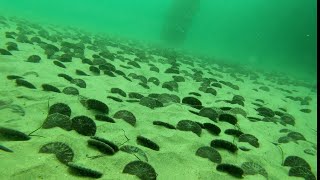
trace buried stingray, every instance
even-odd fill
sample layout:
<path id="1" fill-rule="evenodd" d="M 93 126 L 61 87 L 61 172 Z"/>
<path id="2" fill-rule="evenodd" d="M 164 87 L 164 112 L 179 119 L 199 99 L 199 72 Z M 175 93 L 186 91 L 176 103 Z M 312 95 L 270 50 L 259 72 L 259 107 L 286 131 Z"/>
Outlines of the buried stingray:
<path id="1" fill-rule="evenodd" d="M 10 109 L 12 113 L 15 113 L 21 115 L 19 116 L 23 116 L 25 115 L 25 111 L 24 110 L 20 105 L 15 104 L 14 105 L 12 100 L 10 100 L 6 101 L 4 100 L 0 100 L 0 110 L 5 109 Z"/>

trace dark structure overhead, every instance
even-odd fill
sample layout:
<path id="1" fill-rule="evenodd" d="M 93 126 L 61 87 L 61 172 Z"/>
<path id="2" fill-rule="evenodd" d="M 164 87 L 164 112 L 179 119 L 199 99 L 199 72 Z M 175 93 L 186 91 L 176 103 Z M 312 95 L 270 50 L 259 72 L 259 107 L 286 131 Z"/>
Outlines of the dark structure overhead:
<path id="1" fill-rule="evenodd" d="M 167 16 L 164 23 L 162 32 L 161 36 L 164 41 L 170 44 L 175 45 L 180 45 L 186 40 L 188 31 L 190 28 L 192 24 L 194 15 L 198 12 L 200 4 L 200 0 L 173 0 L 171 7 L 169 8 Z"/>

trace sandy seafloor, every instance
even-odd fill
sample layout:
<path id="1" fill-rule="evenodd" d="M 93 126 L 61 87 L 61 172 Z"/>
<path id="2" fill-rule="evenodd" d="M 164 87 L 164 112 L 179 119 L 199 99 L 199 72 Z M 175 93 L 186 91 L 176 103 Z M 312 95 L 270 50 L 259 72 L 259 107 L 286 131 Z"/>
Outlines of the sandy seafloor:
<path id="1" fill-rule="evenodd" d="M 79 91 L 81 96 L 100 100 L 108 105 L 110 118 L 119 110 L 127 110 L 133 113 L 137 120 L 135 127 L 120 119 L 115 119 L 116 123 L 109 123 L 95 120 L 97 127 L 96 136 L 103 137 L 114 142 L 119 145 L 126 140 L 122 128 L 130 140 L 125 144 L 137 146 L 147 154 L 150 164 L 158 174 L 157 179 L 182 179 L 237 179 L 225 173 L 216 170 L 217 165 L 207 159 L 196 156 L 195 153 L 199 147 L 208 146 L 213 139 L 223 139 L 233 142 L 234 137 L 224 134 L 224 129 L 233 129 L 234 125 L 224 122 L 214 122 L 207 118 L 192 114 L 189 110 L 197 111 L 197 109 L 178 103 L 173 103 L 160 108 L 151 109 L 138 103 L 125 102 L 130 98 L 125 98 L 110 92 L 110 88 L 119 88 L 127 92 L 138 92 L 145 96 L 151 93 L 165 93 L 174 94 L 180 97 L 192 96 L 198 98 L 204 107 L 237 107 L 243 109 L 248 116 L 262 118 L 257 112 L 253 103 L 258 103 L 273 110 L 283 108 L 295 118 L 295 126 L 288 125 L 284 126 L 279 123 L 265 122 L 252 122 L 240 114 L 236 114 L 241 131 L 256 136 L 259 140 L 260 145 L 258 149 L 246 143 L 234 141 L 238 147 L 244 146 L 252 150 L 248 151 L 239 150 L 234 154 L 224 150 L 218 150 L 222 157 L 222 162 L 240 166 L 243 162 L 252 161 L 264 167 L 268 173 L 269 179 L 304 179 L 288 176 L 289 167 L 281 166 L 282 157 L 279 148 L 272 143 L 285 134 L 278 131 L 285 128 L 301 133 L 309 141 L 303 141 L 284 143 L 280 145 L 284 153 L 284 158 L 290 155 L 302 157 L 311 165 L 313 174 L 317 175 L 316 156 L 304 153 L 304 149 L 312 149 L 316 146 L 317 102 L 316 90 L 297 85 L 285 84 L 281 85 L 274 83 L 280 76 L 268 77 L 266 73 L 253 72 L 259 76 L 256 80 L 250 80 L 250 76 L 238 73 L 239 68 L 215 63 L 207 64 L 199 58 L 193 57 L 189 58 L 193 63 L 193 67 L 183 62 L 178 58 L 177 62 L 181 63 L 179 75 L 185 77 L 185 82 L 179 82 L 178 92 L 169 90 L 161 87 L 162 82 L 171 81 L 174 74 L 164 73 L 170 66 L 166 58 L 158 55 L 153 55 L 149 50 L 147 61 L 159 68 L 160 72 L 149 71 L 150 67 L 147 62 L 137 61 L 142 68 L 125 69 L 119 65 L 129 66 L 127 61 L 135 59 L 135 55 L 112 45 L 105 46 L 110 52 L 116 54 L 122 50 L 123 61 L 116 58 L 112 61 L 108 61 L 127 75 L 133 73 L 147 77 L 156 77 L 161 81 L 159 86 L 149 82 L 150 90 L 138 85 L 139 80 L 133 78 L 131 82 L 119 75 L 112 77 L 105 75 L 94 75 L 88 70 L 89 64 L 83 64 L 79 58 L 73 58 L 72 62 L 64 63 L 67 68 L 63 69 L 53 64 L 52 59 L 48 59 L 41 48 L 36 43 L 32 44 L 19 42 L 11 38 L 6 38 L 5 32 L 18 32 L 16 20 L 1 20 L 0 30 L 0 48 L 6 49 L 6 42 L 14 42 L 18 44 L 19 51 L 11 51 L 13 55 L 0 55 L 0 100 L 2 104 L 0 108 L 0 126 L 15 129 L 27 134 L 41 126 L 47 116 L 48 110 L 48 100 L 50 105 L 61 102 L 68 104 L 72 110 L 71 117 L 85 115 L 94 119 L 94 113 L 83 106 L 79 101 L 79 97 L 60 93 L 43 91 L 41 85 L 45 83 L 53 85 L 61 90 L 65 87 L 70 86 L 76 87 Z M 14 151 L 11 153 L 0 150 L 0 179 L 90 179 L 69 174 L 67 165 L 61 164 L 53 154 L 38 153 L 39 149 L 46 143 L 58 141 L 68 144 L 74 151 L 74 162 L 103 173 L 102 179 L 139 179 L 132 175 L 121 173 L 126 164 L 138 159 L 133 155 L 120 151 L 113 155 L 92 159 L 87 157 L 102 154 L 95 149 L 88 147 L 87 143 L 88 137 L 78 134 L 75 130 L 67 131 L 57 127 L 49 129 L 41 129 L 34 133 L 29 141 L 11 141 L 1 140 L 0 144 Z M 151 124 L 154 120 L 159 120 L 175 125 L 181 120 L 186 119 L 196 121 L 201 123 L 210 122 L 217 125 L 221 128 L 221 133 L 217 136 L 211 134 L 203 129 L 200 137 L 191 132 L 168 129 Z M 239 91 L 222 84 L 222 88 L 214 88 L 217 92 L 216 96 L 198 90 L 201 84 L 185 73 L 193 74 L 193 68 L 203 72 L 202 77 L 214 78 L 219 81 L 223 80 L 238 85 Z M 157 143 L 160 147 L 160 151 L 155 151 L 136 144 L 136 138 L 140 134 Z M 31 89 L 16 86 L 15 80 L 7 80 L 7 75 L 18 75 L 35 85 L 38 89 Z M 80 88 L 56 75 L 62 72 L 76 78 L 82 78 L 87 84 L 87 88 Z M 240 95 L 245 98 L 244 105 L 232 104 L 219 100 L 231 100 L 234 95 Z M 297 101 L 287 98 L 287 96 L 300 97 L 310 97 L 309 105 L 302 105 Z M 24 116 L 9 109 L 12 104 L 21 106 L 25 112 Z M 30 55 L 38 55 L 42 58 L 39 63 L 25 62 Z M 258 174 L 256 175 L 245 175 L 243 179 L 253 180 L 266 178 Z M 86 48 L 84 56 L 92 60 L 92 55 L 98 53 Z M 64 36 L 64 41 L 75 43 L 79 41 L 67 37 L 74 34 L 70 29 L 70 34 Z M 76 68 L 86 72 L 90 76 L 80 76 L 75 73 Z M 124 102 L 117 102 L 106 97 L 110 95 L 118 97 Z M 67 30 L 52 26 L 47 26 L 56 28 L 61 36 Z M 40 37 L 44 41 L 60 47 L 58 42 L 54 43 L 44 38 Z M 190 91 L 200 93 L 201 97 L 189 95 Z M 269 87 L 270 91 L 260 90 L 261 85 Z M 310 113 L 301 112 L 300 109 L 311 109 Z M 23 75 L 28 72 L 36 72 L 38 76 L 34 74 Z M 48 28 L 48 33 L 55 34 L 52 30 Z M 243 80 L 236 80 L 232 74 Z M 19 26 L 29 26 L 21 22 Z M 38 35 L 26 35 L 30 38 Z M 255 100 L 260 98 L 264 103 Z M 279 88 L 292 92 L 285 92 Z M 115 43 L 123 43 L 111 40 Z"/>

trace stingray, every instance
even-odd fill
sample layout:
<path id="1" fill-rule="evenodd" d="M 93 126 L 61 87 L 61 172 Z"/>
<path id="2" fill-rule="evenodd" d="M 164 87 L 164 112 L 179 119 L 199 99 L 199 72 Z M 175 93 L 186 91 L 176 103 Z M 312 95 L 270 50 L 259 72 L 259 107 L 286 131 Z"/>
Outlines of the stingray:
<path id="1" fill-rule="evenodd" d="M 46 144 L 41 147 L 39 151 L 39 153 L 42 153 L 55 154 L 55 155 L 59 161 L 63 163 L 63 164 L 67 164 L 68 162 L 72 162 L 74 155 L 74 153 L 72 149 L 66 144 L 62 142 L 52 142 L 47 144 Z"/>

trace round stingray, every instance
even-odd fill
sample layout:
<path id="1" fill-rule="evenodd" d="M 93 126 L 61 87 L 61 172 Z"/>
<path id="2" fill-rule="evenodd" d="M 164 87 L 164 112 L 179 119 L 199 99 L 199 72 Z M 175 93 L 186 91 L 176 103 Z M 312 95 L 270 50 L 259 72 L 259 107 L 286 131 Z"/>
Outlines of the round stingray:
<path id="1" fill-rule="evenodd" d="M 67 104 L 61 103 L 57 103 L 55 104 L 51 106 L 50 105 L 49 111 L 48 115 L 49 113 L 49 115 L 55 113 L 59 113 L 67 116 L 70 117 L 71 113 L 71 109 Z"/>
<path id="2" fill-rule="evenodd" d="M 179 121 L 177 125 L 177 129 L 183 131 L 191 131 L 199 136 L 201 135 L 202 128 L 201 130 L 201 128 L 197 123 L 190 120 L 182 120 L 180 121 Z"/>
<path id="3" fill-rule="evenodd" d="M 132 161 L 125 166 L 123 170 L 123 173 L 127 173 L 133 175 L 135 175 L 141 179 L 146 180 L 155 180 L 157 176 L 157 175 L 153 167 L 147 163 L 142 161 Z"/>
<path id="4" fill-rule="evenodd" d="M 94 121 L 90 118 L 86 116 L 77 116 L 73 118 L 72 119 L 72 128 L 80 134 L 87 136 L 94 136 L 96 132 L 96 125 Z"/>
<path id="5" fill-rule="evenodd" d="M 196 151 L 196 155 L 201 157 L 206 158 L 213 162 L 218 163 L 218 164 L 221 163 L 221 156 L 218 151 L 213 148 L 208 146 L 203 146 L 205 147 L 201 147 Z"/>
<path id="6" fill-rule="evenodd" d="M 68 131 L 72 129 L 71 127 L 72 123 L 69 117 L 65 115 L 58 113 L 53 113 L 48 116 L 42 126 L 42 128 L 47 129 L 57 127 L 59 127 L 63 129 L 68 130 Z"/>
<path id="7" fill-rule="evenodd" d="M 113 117 L 117 119 L 121 119 L 125 120 L 125 121 L 133 126 L 135 125 L 136 121 L 136 119 L 134 115 L 129 111 L 125 110 L 121 110 L 117 112 L 116 112 Z"/>
<path id="8" fill-rule="evenodd" d="M 41 147 L 39 151 L 39 153 L 50 153 L 55 154 L 58 160 L 63 163 L 66 164 L 69 162 L 71 162 L 73 160 L 74 154 L 73 150 L 66 144 L 61 142 L 52 142 L 47 144 L 46 144 Z"/>

